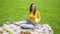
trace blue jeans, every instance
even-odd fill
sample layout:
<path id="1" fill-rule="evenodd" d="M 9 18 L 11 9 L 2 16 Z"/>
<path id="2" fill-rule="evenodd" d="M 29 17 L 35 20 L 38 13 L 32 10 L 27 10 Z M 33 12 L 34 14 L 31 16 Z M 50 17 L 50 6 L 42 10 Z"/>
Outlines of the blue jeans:
<path id="1" fill-rule="evenodd" d="M 35 29 L 37 27 L 35 25 L 30 22 L 26 21 L 27 22 L 22 22 L 24 23 L 20 22 L 19 25 L 20 27 L 24 29 Z"/>

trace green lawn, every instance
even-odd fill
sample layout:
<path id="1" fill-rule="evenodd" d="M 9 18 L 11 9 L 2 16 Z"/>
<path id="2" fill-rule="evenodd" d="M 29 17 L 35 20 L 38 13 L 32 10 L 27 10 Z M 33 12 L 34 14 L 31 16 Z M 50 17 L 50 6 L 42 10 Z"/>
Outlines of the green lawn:
<path id="1" fill-rule="evenodd" d="M 0 26 L 4 24 L 2 23 L 8 22 L 6 21 L 10 22 L 14 22 L 17 21 L 26 20 L 27 17 L 28 19 L 28 13 L 30 5 L 30 4 L 34 2 L 35 4 L 36 2 L 37 9 L 40 13 L 41 15 L 41 19 L 40 24 L 45 24 L 43 23 L 49 24 L 52 28 L 54 32 L 54 34 L 60 34 L 60 0 L 0 0 Z"/>

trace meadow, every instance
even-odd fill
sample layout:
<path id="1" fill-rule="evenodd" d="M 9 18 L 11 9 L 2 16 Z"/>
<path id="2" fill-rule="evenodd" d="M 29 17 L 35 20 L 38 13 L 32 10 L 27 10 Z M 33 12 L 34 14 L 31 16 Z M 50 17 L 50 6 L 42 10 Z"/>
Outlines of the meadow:
<path id="1" fill-rule="evenodd" d="M 31 3 L 35 3 L 37 7 L 37 11 L 39 11 L 41 16 L 41 22 L 40 20 L 39 24 L 49 24 L 52 28 L 54 32 L 54 34 L 60 34 L 60 0 L 0 0 L 0 25 L 1 27 L 4 23 L 9 22 L 13 22 L 25 20 L 28 18 L 28 14 L 30 6 Z"/>

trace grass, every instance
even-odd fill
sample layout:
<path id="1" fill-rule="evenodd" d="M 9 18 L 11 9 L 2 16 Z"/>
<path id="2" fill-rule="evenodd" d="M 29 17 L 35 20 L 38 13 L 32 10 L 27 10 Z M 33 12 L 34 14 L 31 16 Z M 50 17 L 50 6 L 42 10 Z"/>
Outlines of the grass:
<path id="1" fill-rule="evenodd" d="M 30 4 L 34 2 L 35 4 L 36 2 L 37 9 L 40 13 L 41 15 L 41 19 L 40 24 L 49 24 L 52 28 L 54 32 L 54 34 L 59 34 L 60 32 L 60 0 L 0 0 L 0 26 L 7 22 L 8 20 L 8 22 L 12 22 L 17 21 L 26 20 L 27 17 L 28 19 L 28 13 L 30 5 Z"/>

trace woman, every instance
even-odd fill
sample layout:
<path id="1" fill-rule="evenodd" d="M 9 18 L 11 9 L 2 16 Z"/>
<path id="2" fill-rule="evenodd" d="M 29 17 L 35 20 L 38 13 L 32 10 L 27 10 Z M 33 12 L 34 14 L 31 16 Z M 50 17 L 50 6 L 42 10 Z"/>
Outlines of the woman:
<path id="1" fill-rule="evenodd" d="M 36 6 L 33 2 L 30 7 L 28 18 L 28 20 L 27 21 L 23 21 L 19 23 L 19 24 L 21 28 L 32 29 L 36 28 L 36 26 L 41 19 L 40 15 L 38 11 L 36 11 Z"/>
<path id="2" fill-rule="evenodd" d="M 31 23 L 35 25 L 36 24 L 40 21 L 41 18 L 39 13 L 40 12 L 36 11 L 36 6 L 33 2 L 30 7 L 29 18 L 29 19 L 31 22 Z"/>

